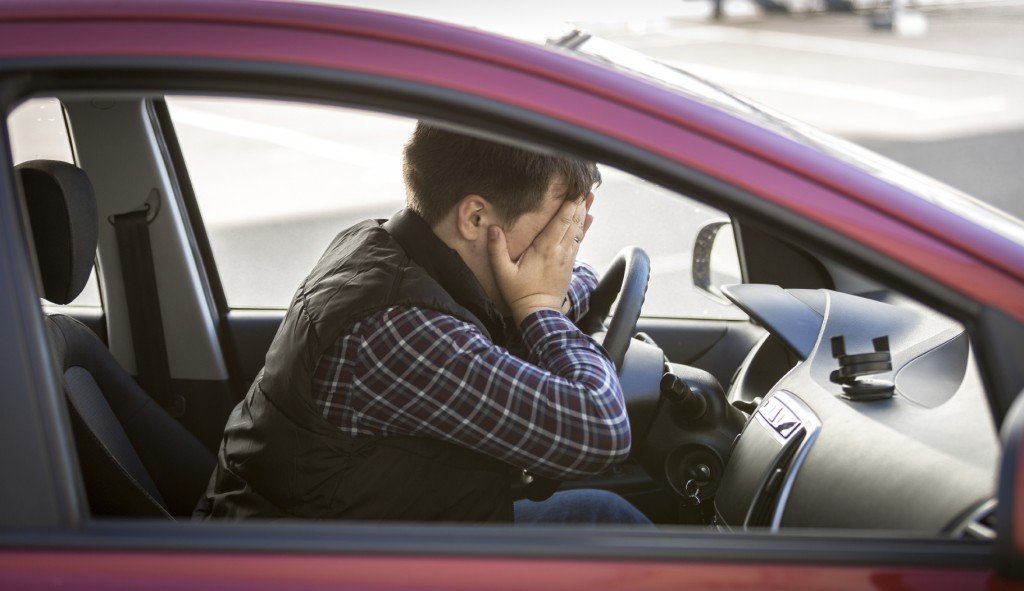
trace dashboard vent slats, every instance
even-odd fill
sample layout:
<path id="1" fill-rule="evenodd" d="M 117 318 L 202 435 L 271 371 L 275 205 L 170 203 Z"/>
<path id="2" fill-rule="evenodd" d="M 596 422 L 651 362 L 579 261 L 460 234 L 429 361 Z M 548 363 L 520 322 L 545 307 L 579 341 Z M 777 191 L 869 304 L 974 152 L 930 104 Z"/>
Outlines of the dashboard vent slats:
<path id="1" fill-rule="evenodd" d="M 993 499 L 984 503 L 971 513 L 957 529 L 953 537 L 991 541 L 996 539 L 996 501 Z"/>

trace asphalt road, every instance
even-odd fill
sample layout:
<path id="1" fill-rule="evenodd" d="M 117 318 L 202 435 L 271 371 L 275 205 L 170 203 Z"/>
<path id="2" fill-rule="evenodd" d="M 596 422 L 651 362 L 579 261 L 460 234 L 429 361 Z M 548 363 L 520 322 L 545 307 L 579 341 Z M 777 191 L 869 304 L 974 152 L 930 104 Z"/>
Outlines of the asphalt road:
<path id="1" fill-rule="evenodd" d="M 902 37 L 870 29 L 864 14 L 820 14 L 732 20 L 720 26 L 679 18 L 655 31 L 608 33 L 615 41 L 681 67 L 786 114 L 853 141 L 1024 219 L 1024 194 L 1020 161 L 1024 152 L 1024 3 L 927 10 L 928 33 L 918 37 Z"/>

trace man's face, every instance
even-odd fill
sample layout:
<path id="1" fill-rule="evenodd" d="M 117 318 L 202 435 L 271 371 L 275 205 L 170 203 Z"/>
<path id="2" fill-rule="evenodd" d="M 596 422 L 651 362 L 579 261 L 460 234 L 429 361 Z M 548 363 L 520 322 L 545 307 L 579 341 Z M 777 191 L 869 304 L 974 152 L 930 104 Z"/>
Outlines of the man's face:
<path id="1" fill-rule="evenodd" d="M 476 277 L 489 297 L 504 313 L 509 313 L 497 286 L 490 258 L 490 248 L 487 236 L 487 227 L 497 224 L 503 231 L 510 260 L 518 261 L 544 229 L 557 214 L 565 199 L 566 183 L 560 178 L 550 183 L 538 207 L 534 210 L 522 215 L 511 224 L 498 219 L 492 207 L 488 214 L 486 202 L 479 195 L 469 195 L 449 214 L 450 226 L 442 225 L 434 228 L 435 233 L 450 247 L 456 250 Z M 586 206 L 588 211 L 593 199 L 593 192 L 587 195 Z M 587 226 L 591 220 L 591 216 L 581 211 Z"/>
<path id="2" fill-rule="evenodd" d="M 522 215 L 510 226 L 504 226 L 507 241 L 509 254 L 512 259 L 517 261 L 538 235 L 547 225 L 558 211 L 560 206 L 564 203 L 564 196 L 566 189 L 566 184 L 560 180 L 551 182 L 539 208 Z"/>

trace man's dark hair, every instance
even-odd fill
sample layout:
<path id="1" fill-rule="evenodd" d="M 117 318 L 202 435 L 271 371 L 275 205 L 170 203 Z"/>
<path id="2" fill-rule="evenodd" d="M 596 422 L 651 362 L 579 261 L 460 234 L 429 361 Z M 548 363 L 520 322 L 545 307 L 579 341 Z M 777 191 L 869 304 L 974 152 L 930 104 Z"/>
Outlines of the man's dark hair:
<path id="1" fill-rule="evenodd" d="M 432 226 L 440 222 L 462 198 L 472 193 L 486 198 L 510 224 L 524 214 L 539 208 L 552 180 L 559 179 L 566 183 L 565 199 L 574 199 L 589 192 L 601 179 L 595 163 L 573 158 L 547 155 L 438 128 L 420 122 L 405 147 L 403 166 L 409 206 Z"/>

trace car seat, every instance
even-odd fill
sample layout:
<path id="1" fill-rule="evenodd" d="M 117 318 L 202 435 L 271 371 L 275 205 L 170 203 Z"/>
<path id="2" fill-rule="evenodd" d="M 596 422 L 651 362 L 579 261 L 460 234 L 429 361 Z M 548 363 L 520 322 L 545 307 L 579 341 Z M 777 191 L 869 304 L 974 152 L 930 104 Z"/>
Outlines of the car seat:
<path id="1" fill-rule="evenodd" d="M 187 517 L 204 491 L 215 462 L 212 454 L 188 431 L 159 406 L 118 363 L 108 349 L 89 328 L 67 315 L 53 314 L 45 318 L 58 368 L 61 372 L 78 457 L 90 509 L 93 515 Z M 45 299 L 56 304 L 68 304 L 83 290 L 94 265 L 98 232 L 97 208 L 91 183 L 83 170 L 62 161 L 34 160 L 16 166 L 27 206 Z"/>

